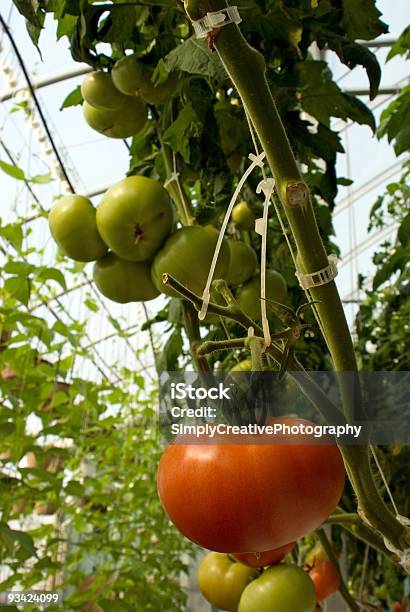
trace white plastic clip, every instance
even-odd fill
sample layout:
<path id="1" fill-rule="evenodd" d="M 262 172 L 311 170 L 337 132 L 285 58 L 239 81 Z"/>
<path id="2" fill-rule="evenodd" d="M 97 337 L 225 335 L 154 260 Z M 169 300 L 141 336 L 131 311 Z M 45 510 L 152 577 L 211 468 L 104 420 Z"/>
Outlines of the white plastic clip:
<path id="1" fill-rule="evenodd" d="M 304 290 L 308 290 L 314 287 L 318 287 L 326 284 L 332 281 L 338 275 L 337 264 L 338 258 L 333 254 L 328 256 L 329 265 L 318 271 L 311 273 L 305 274 L 297 270 L 295 274 L 297 276 L 300 285 Z"/>
<path id="2" fill-rule="evenodd" d="M 396 549 L 394 545 L 386 538 L 384 538 L 384 543 L 387 549 L 393 553 L 398 557 L 399 563 L 403 568 L 406 573 L 410 573 L 410 548 L 407 548 L 403 551 L 399 549 Z M 406 527 L 410 527 L 410 520 L 407 518 L 397 513 L 396 518 L 400 523 Z"/>
<path id="3" fill-rule="evenodd" d="M 231 23 L 239 24 L 242 20 L 239 14 L 237 6 L 230 6 L 214 12 L 208 12 L 202 19 L 192 22 L 197 38 L 206 38 L 207 34 L 211 32 L 216 28 L 220 28 Z"/>
<path id="4" fill-rule="evenodd" d="M 263 160 L 266 154 L 263 152 L 257 155 L 256 156 L 253 152 L 248 155 L 248 159 L 256 165 L 261 168 L 264 166 Z"/>
<path id="5" fill-rule="evenodd" d="M 163 185 L 165 189 L 170 183 L 172 183 L 173 181 L 177 181 L 180 174 L 179 172 L 172 172 L 164 183 Z"/>
<path id="6" fill-rule="evenodd" d="M 205 319 L 210 299 L 210 290 L 220 250 L 224 236 L 234 205 L 244 184 L 248 177 L 256 166 L 263 166 L 263 160 L 266 154 L 262 151 L 259 155 L 255 156 L 251 154 L 249 156 L 252 162 L 246 170 L 237 185 L 226 212 L 220 231 L 214 253 L 205 288 L 202 297 L 202 307 L 198 314 L 198 318 L 201 320 Z"/>
<path id="7" fill-rule="evenodd" d="M 266 267 L 267 263 L 266 259 L 267 249 L 268 206 L 275 186 L 275 180 L 272 178 L 266 178 L 259 183 L 256 189 L 256 194 L 264 193 L 265 198 L 263 212 L 263 217 L 255 221 L 255 232 L 262 236 L 261 259 L 261 317 L 264 336 L 264 344 L 266 349 L 271 343 L 271 336 L 266 311 Z"/>

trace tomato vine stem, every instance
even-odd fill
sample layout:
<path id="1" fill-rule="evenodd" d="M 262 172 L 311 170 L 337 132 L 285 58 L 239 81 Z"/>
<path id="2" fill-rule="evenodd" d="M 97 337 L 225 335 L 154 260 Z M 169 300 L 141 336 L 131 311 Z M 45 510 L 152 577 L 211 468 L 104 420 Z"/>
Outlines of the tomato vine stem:
<path id="1" fill-rule="evenodd" d="M 336 568 L 339 575 L 340 584 L 339 589 L 340 594 L 348 606 L 351 611 L 355 612 L 360 612 L 360 607 L 354 597 L 351 595 L 343 578 L 338 561 L 334 553 L 332 546 L 329 541 L 324 530 L 319 528 L 316 532 L 319 540 L 329 559 L 333 564 Z"/>
<path id="2" fill-rule="evenodd" d="M 372 529 L 363 523 L 359 516 L 355 513 L 337 512 L 328 517 L 325 522 L 328 524 L 336 524 L 341 526 L 346 530 L 353 534 L 357 538 L 369 545 L 376 550 L 381 553 L 392 562 L 396 561 L 394 555 L 384 546 L 383 538 Z"/>
<path id="3" fill-rule="evenodd" d="M 182 304 L 183 306 L 185 329 L 190 343 L 191 353 L 197 369 L 200 372 L 210 372 L 210 367 L 207 358 L 204 356 L 199 354 L 197 347 L 201 344 L 201 340 L 199 324 L 197 312 L 190 301 L 183 300 Z"/>
<path id="4" fill-rule="evenodd" d="M 178 177 L 176 177 L 168 183 L 166 187 L 177 209 L 180 222 L 184 225 L 193 225 L 195 222 L 195 217 L 193 213 L 191 202 L 187 195 L 181 182 Z M 167 178 L 170 179 L 174 172 L 173 165 L 171 159 L 170 148 L 164 143 L 158 121 L 158 116 L 152 108 L 154 126 L 161 147 L 161 151 L 164 162 Z"/>

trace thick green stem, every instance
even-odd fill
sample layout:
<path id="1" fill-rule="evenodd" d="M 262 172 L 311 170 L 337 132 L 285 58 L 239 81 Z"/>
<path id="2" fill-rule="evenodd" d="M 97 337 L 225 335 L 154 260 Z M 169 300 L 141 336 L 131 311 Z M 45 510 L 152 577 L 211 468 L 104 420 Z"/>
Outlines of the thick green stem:
<path id="1" fill-rule="evenodd" d="M 297 248 L 303 271 L 309 273 L 324 269 L 328 264 L 327 255 L 318 230 L 308 189 L 302 178 L 281 120 L 265 77 L 266 66 L 263 56 L 248 44 L 235 23 L 220 29 L 214 41 L 214 45 L 228 74 L 240 96 L 264 150 L 276 182 L 277 190 L 285 211 Z M 325 285 L 311 290 L 313 299 L 319 301 L 317 308 L 327 342 L 336 370 L 343 372 L 356 372 L 357 368 L 352 342 L 339 295 L 333 281 Z M 190 18 L 195 20 L 210 12 L 226 7 L 226 0 L 187 0 L 185 7 Z M 349 420 L 360 407 L 360 396 L 358 384 L 353 385 L 343 377 L 341 383 L 345 414 Z"/>
<path id="2" fill-rule="evenodd" d="M 253 335 L 249 335 L 244 345 L 249 348 L 251 355 L 252 367 L 252 371 L 257 372 L 262 372 L 264 368 L 263 369 L 262 350 L 262 346 L 261 339 L 258 337 Z"/>
<path id="3" fill-rule="evenodd" d="M 340 449 L 348 469 L 349 478 L 358 499 L 358 512 L 362 519 L 374 527 L 392 544 L 399 550 L 404 550 L 410 545 L 410 533 L 395 517 L 390 511 L 381 496 L 373 475 L 370 465 L 368 448 L 361 446 L 341 446 Z"/>
<path id="4" fill-rule="evenodd" d="M 197 351 L 199 355 L 205 355 L 213 352 L 217 352 L 223 350 L 231 350 L 237 348 L 244 348 L 245 344 L 246 337 L 242 338 L 227 339 L 222 341 L 206 341 L 201 344 Z"/>
<path id="5" fill-rule="evenodd" d="M 197 350 L 201 343 L 201 339 L 198 319 L 196 310 L 190 302 L 184 300 L 183 305 L 185 329 L 190 343 L 191 352 L 196 368 L 200 372 L 210 372 L 210 367 L 207 358 L 198 354 Z"/>
<path id="6" fill-rule="evenodd" d="M 358 515 L 354 513 L 335 513 L 328 517 L 326 521 L 327 524 L 335 524 L 339 525 L 351 533 L 359 539 L 387 557 L 391 562 L 397 562 L 397 557 L 385 547 L 383 538 L 379 535 L 371 528 L 364 524 Z"/>
<path id="7" fill-rule="evenodd" d="M 180 222 L 184 225 L 193 225 L 195 222 L 195 217 L 193 213 L 191 201 L 186 194 L 184 189 L 178 177 L 167 184 L 166 188 L 170 195 L 177 209 Z M 154 116 L 154 123 L 157 136 L 161 146 L 161 150 L 167 177 L 168 179 L 173 175 L 174 170 L 171 158 L 171 153 L 169 148 L 163 141 L 161 131 L 158 122 L 158 117 Z"/>

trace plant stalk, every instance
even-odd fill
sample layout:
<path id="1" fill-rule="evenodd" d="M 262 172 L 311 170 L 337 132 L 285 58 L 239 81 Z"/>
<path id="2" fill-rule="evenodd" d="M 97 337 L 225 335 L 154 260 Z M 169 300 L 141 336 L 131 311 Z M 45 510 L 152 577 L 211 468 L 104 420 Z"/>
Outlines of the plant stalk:
<path id="1" fill-rule="evenodd" d="M 210 367 L 207 358 L 204 356 L 199 355 L 197 350 L 201 343 L 201 339 L 198 319 L 196 310 L 189 301 L 183 300 L 183 306 L 185 329 L 189 340 L 191 352 L 195 365 L 198 371 L 203 373 L 210 372 Z"/>
<path id="2" fill-rule="evenodd" d="M 334 553 L 332 546 L 329 541 L 323 529 L 318 529 L 317 533 L 319 540 L 329 559 L 333 564 L 336 568 L 339 575 L 340 582 L 339 589 L 340 594 L 348 606 L 350 611 L 356 612 L 360 612 L 360 608 L 358 604 L 354 598 L 349 591 L 342 575 L 338 561 Z"/>
<path id="3" fill-rule="evenodd" d="M 397 562 L 397 558 L 384 545 L 383 538 L 372 529 L 363 523 L 359 516 L 355 513 L 334 513 L 326 519 L 325 523 L 339 525 L 351 533 L 357 538 L 369 545 L 377 551 L 381 553 L 392 562 Z"/>

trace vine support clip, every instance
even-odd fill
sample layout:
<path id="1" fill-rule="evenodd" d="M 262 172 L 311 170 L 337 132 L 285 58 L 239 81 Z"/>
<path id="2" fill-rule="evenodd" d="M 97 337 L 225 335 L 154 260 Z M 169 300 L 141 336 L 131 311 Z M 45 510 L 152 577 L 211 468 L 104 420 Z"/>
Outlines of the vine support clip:
<path id="1" fill-rule="evenodd" d="M 297 270 L 295 273 L 299 281 L 300 286 L 306 291 L 312 288 L 324 285 L 332 281 L 338 275 L 337 264 L 338 258 L 333 254 L 328 256 L 329 265 L 315 272 L 305 274 Z"/>
<path id="2" fill-rule="evenodd" d="M 202 18 L 192 22 L 194 29 L 197 38 L 204 38 L 216 28 L 220 28 L 231 23 L 239 24 L 242 20 L 239 14 L 237 6 L 230 6 L 214 12 L 209 12 Z"/>

